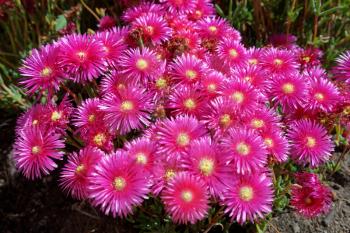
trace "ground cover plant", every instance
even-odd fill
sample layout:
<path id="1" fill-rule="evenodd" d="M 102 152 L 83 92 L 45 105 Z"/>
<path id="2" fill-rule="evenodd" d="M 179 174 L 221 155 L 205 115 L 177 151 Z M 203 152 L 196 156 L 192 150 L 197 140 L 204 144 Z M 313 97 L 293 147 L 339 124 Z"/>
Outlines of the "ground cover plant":
<path id="1" fill-rule="evenodd" d="M 329 212 L 334 197 L 323 177 L 327 170 L 336 170 L 342 158 L 346 155 L 348 142 L 349 80 L 349 52 L 342 53 L 329 73 L 322 66 L 322 51 L 313 47 L 299 48 L 293 35 L 274 35 L 265 47 L 243 45 L 240 32 L 230 25 L 228 21 L 216 15 L 214 6 L 210 1 L 178 1 L 142 2 L 122 12 L 123 27 L 114 27 L 115 22 L 107 15 L 100 22 L 98 31 L 86 33 L 68 33 L 35 49 L 22 61 L 19 83 L 35 102 L 17 121 L 14 159 L 18 170 L 29 179 L 37 180 L 56 170 L 60 172 L 59 185 L 63 192 L 79 200 L 84 200 L 104 213 L 122 221 L 134 221 L 133 213 L 142 211 L 144 218 L 140 226 L 143 230 L 187 228 L 195 232 L 207 231 L 218 225 L 227 230 L 233 222 L 246 226 L 255 223 L 257 231 L 263 231 L 270 216 L 290 206 L 299 214 L 308 218 Z M 332 156 L 337 156 L 336 162 L 330 161 Z"/>

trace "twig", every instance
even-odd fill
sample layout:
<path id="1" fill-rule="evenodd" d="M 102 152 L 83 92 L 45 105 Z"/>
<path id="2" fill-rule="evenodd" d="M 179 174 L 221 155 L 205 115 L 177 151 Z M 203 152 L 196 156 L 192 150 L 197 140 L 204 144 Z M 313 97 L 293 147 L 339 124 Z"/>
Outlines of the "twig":
<path id="1" fill-rule="evenodd" d="M 97 21 L 100 21 L 100 19 L 96 14 L 84 1 L 85 0 L 80 0 L 80 1 L 85 8 L 94 16 Z"/>
<path id="2" fill-rule="evenodd" d="M 275 224 L 272 224 L 269 220 L 268 224 L 276 231 L 274 232 L 280 233 L 280 232 L 276 226 L 273 225 Z"/>
<path id="3" fill-rule="evenodd" d="M 72 96 L 76 103 L 76 104 L 80 104 L 79 103 L 78 99 L 75 93 L 71 91 L 68 87 L 63 84 L 61 85 L 64 90 L 71 96 Z"/>
<path id="4" fill-rule="evenodd" d="M 349 154 L 350 150 L 350 149 L 346 150 L 346 148 L 344 148 L 344 152 L 341 154 L 337 160 L 337 161 L 330 176 L 333 176 L 335 173 L 338 166 L 340 162 L 341 161 L 342 161 L 345 156 L 345 155 Z"/>

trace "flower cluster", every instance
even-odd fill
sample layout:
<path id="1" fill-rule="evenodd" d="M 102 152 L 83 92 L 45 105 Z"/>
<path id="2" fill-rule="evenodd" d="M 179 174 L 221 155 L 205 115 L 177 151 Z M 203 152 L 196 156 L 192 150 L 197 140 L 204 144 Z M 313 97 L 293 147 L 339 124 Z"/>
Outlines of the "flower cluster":
<path id="1" fill-rule="evenodd" d="M 286 40 L 280 35 L 271 40 L 272 45 L 261 48 L 244 46 L 238 31 L 231 27 L 227 21 L 214 15 L 215 10 L 210 0 L 191 0 L 185 1 L 161 0 L 159 4 L 144 2 L 125 11 L 122 17 L 126 27 L 102 27 L 94 34 L 74 34 L 65 36 L 32 52 L 23 62 L 21 83 L 31 95 L 46 96 L 47 104 L 35 104 L 19 118 L 16 133 L 15 158 L 18 169 L 29 179 L 39 178 L 57 168 L 57 161 L 64 159 L 65 163 L 61 169 L 60 185 L 65 192 L 78 199 L 87 199 L 105 213 L 113 216 L 126 217 L 149 196 L 160 196 L 167 213 L 175 223 L 194 223 L 207 217 L 213 202 L 222 205 L 227 216 L 239 223 L 253 222 L 271 212 L 273 208 L 275 167 L 285 163 L 294 164 L 298 169 L 313 168 L 325 164 L 332 155 L 334 144 L 325 116 L 337 114 L 350 104 L 350 54 L 346 53 L 340 57 L 332 80 L 320 65 L 320 51 L 313 48 L 303 49 L 295 44 L 297 38 Z M 293 205 L 299 213 L 308 216 L 315 216 L 329 209 L 331 198 L 330 191 L 312 174 L 300 172 L 291 191 Z M 56 104 L 62 93 L 67 94 Z"/>

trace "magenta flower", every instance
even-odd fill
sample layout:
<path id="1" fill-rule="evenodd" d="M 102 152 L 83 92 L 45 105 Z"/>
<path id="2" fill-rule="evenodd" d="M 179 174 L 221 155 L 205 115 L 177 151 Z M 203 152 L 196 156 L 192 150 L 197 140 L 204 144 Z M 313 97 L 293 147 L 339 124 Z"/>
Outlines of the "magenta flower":
<path id="1" fill-rule="evenodd" d="M 276 101 L 276 103 L 280 104 L 284 110 L 289 108 L 294 109 L 299 108 L 297 107 L 302 106 L 305 100 L 307 92 L 307 84 L 303 76 L 296 74 L 292 74 L 276 77 L 272 79 L 271 86 L 270 97 L 271 95 L 272 100 Z"/>
<path id="2" fill-rule="evenodd" d="M 193 142 L 189 149 L 188 154 L 184 156 L 183 161 L 183 168 L 190 173 L 194 175 L 202 178 L 209 189 L 210 194 L 214 196 L 219 197 L 232 179 L 233 170 L 232 166 L 226 165 L 229 160 L 228 156 L 221 152 L 219 146 L 208 137 L 203 137 Z"/>
<path id="3" fill-rule="evenodd" d="M 79 83 L 89 81 L 91 81 L 96 78 L 106 70 L 106 64 L 105 59 L 106 53 L 103 44 L 92 36 L 88 35 L 82 35 L 75 34 L 66 36 L 59 40 L 60 50 L 60 59 L 65 70 L 71 77 L 74 81 Z"/>
<path id="4" fill-rule="evenodd" d="M 117 95 L 122 91 L 130 84 L 128 81 L 127 77 L 119 72 L 115 70 L 108 74 L 107 74 L 101 79 L 100 90 L 101 91 L 103 95 L 112 94 Z"/>
<path id="5" fill-rule="evenodd" d="M 45 107 L 47 113 L 44 118 L 45 118 L 44 121 L 49 124 L 50 129 L 54 129 L 55 131 L 59 133 L 64 134 L 68 126 L 70 117 L 73 109 L 71 102 L 68 99 L 66 95 L 61 101 L 60 104 L 56 105 L 50 104 Z"/>
<path id="6" fill-rule="evenodd" d="M 173 14 L 180 15 L 184 13 L 188 13 L 194 11 L 194 10 L 196 6 L 196 0 L 185 0 L 187 1 L 179 0 L 160 0 L 160 3 L 163 3 L 165 7 L 169 12 Z"/>
<path id="7" fill-rule="evenodd" d="M 129 86 L 124 90 L 119 93 L 119 95 L 115 95 L 111 94 L 106 96 L 102 101 L 100 108 L 105 114 L 104 121 L 105 119 L 106 124 L 110 127 L 112 131 L 118 131 L 122 134 L 125 134 L 129 132 L 134 129 L 141 129 L 149 124 L 150 116 L 151 112 L 153 112 L 154 108 L 150 95 L 145 89 Z"/>
<path id="8" fill-rule="evenodd" d="M 60 185 L 62 189 L 73 197 L 80 200 L 88 198 L 88 192 L 87 188 L 89 183 L 89 178 L 95 169 L 95 165 L 106 155 L 102 151 L 96 148 L 92 147 L 87 147 L 80 150 L 79 153 L 73 153 L 68 156 L 68 160 L 62 170 L 60 177 Z"/>
<path id="9" fill-rule="evenodd" d="M 239 175 L 235 178 L 230 186 L 230 188 L 225 191 L 223 195 L 223 199 L 222 203 L 226 206 L 225 213 L 227 213 L 233 222 L 235 219 L 238 223 L 243 224 L 247 221 L 253 222 L 259 218 L 263 218 L 265 214 L 272 212 L 273 196 L 272 180 L 263 173 L 256 173 L 249 175 Z"/>
<path id="10" fill-rule="evenodd" d="M 96 147 L 107 152 L 111 152 L 113 149 L 113 142 L 112 144 L 113 135 L 108 128 L 104 125 L 95 125 L 97 126 L 89 127 L 89 129 L 85 131 L 81 131 L 81 135 L 83 140 L 86 144 L 88 146 Z"/>
<path id="11" fill-rule="evenodd" d="M 16 164 L 16 166 L 27 178 L 32 179 L 41 178 L 42 175 L 46 175 L 48 174 L 57 167 L 55 160 L 61 160 L 63 157 L 63 152 L 59 150 L 65 148 L 64 141 L 60 137 L 60 135 L 53 133 L 49 131 L 44 131 L 39 128 L 34 126 L 35 127 L 26 127 L 21 130 L 17 130 L 17 137 L 14 146 L 14 157 Z"/>
<path id="12" fill-rule="evenodd" d="M 326 129 L 321 125 L 313 120 L 308 120 L 306 119 L 304 120 L 295 121 L 291 127 L 288 133 L 288 137 L 291 141 L 291 157 L 299 163 L 302 164 L 310 164 L 313 168 L 323 163 L 329 159 L 333 150 L 334 146 L 332 142 L 331 138 L 328 134 Z"/>
<path id="13" fill-rule="evenodd" d="M 350 51 L 347 51 L 343 53 L 336 59 L 337 65 L 333 68 L 333 72 L 334 74 L 336 79 L 344 81 L 348 81 L 350 78 Z"/>
<path id="14" fill-rule="evenodd" d="M 157 14 L 153 13 L 150 13 L 143 16 L 138 17 L 132 24 L 132 26 L 131 30 L 138 33 L 143 40 L 143 42 L 148 43 L 155 45 L 156 45 L 168 40 L 170 38 L 172 31 L 170 27 L 168 27 L 167 23 L 163 17 Z"/>
<path id="15" fill-rule="evenodd" d="M 193 55 L 185 54 L 183 54 L 175 59 L 169 68 L 171 69 L 171 74 L 176 81 L 181 84 L 189 85 L 200 82 L 208 71 L 207 65 L 204 62 Z"/>
<path id="16" fill-rule="evenodd" d="M 119 35 L 116 33 L 112 31 L 104 31 L 102 32 L 98 32 L 95 36 L 96 40 L 99 40 L 102 44 L 105 54 L 104 58 L 108 65 L 113 68 L 118 67 L 120 58 L 122 53 L 126 48 L 125 42 L 124 44 L 123 42 L 123 38 Z"/>
<path id="17" fill-rule="evenodd" d="M 254 131 L 249 129 L 240 128 L 236 129 L 233 128 L 228 130 L 228 135 L 222 139 L 222 147 L 224 152 L 229 155 L 235 168 L 238 174 L 250 174 L 259 171 L 266 165 L 267 161 L 267 151 L 262 138 Z"/>
<path id="18" fill-rule="evenodd" d="M 265 131 L 270 129 L 274 127 L 278 127 L 280 124 L 279 122 L 280 120 L 275 111 L 265 107 L 266 106 L 262 106 L 257 110 L 253 112 L 253 113 L 243 117 L 242 119 L 245 124 L 248 128 L 254 129 L 260 131 Z"/>
<path id="19" fill-rule="evenodd" d="M 48 91 L 50 95 L 59 90 L 60 84 L 66 77 L 62 69 L 62 62 L 58 57 L 60 49 L 57 45 L 46 45 L 39 50 L 33 49 L 30 55 L 24 60 L 21 68 L 19 69 L 21 74 L 24 78 L 20 82 L 27 90 L 29 94 L 33 94 L 37 91 Z"/>
<path id="20" fill-rule="evenodd" d="M 158 152 L 167 155 L 173 153 L 183 153 L 189 148 L 193 141 L 205 135 L 206 133 L 205 127 L 199 123 L 197 119 L 193 117 L 185 115 L 186 116 L 179 116 L 175 118 L 170 119 L 166 119 L 161 126 L 159 126 L 158 132 L 159 142 L 158 140 L 159 145 Z"/>
<path id="21" fill-rule="evenodd" d="M 144 16 L 144 15 L 153 13 L 155 14 L 162 15 L 164 14 L 164 10 L 162 5 L 144 1 L 145 2 L 141 2 L 139 5 L 126 9 L 122 15 L 122 19 L 126 22 L 128 23 L 132 23 L 134 21 L 138 18 Z"/>
<path id="22" fill-rule="evenodd" d="M 139 48 L 135 49 L 130 49 L 125 52 L 120 59 L 121 73 L 127 76 L 129 80 L 133 83 L 147 83 L 147 81 L 154 79 L 161 74 L 159 68 L 161 65 L 161 61 L 158 59 L 156 54 L 151 50 L 147 48 L 140 49 Z"/>
<path id="23" fill-rule="evenodd" d="M 48 122 L 46 122 L 47 110 L 46 106 L 39 104 L 35 104 L 20 116 L 17 121 L 16 130 L 16 134 L 17 134 L 22 131 L 23 128 L 27 128 L 38 127 L 44 130 L 48 128 Z"/>
<path id="24" fill-rule="evenodd" d="M 315 174 L 305 173 L 297 173 L 296 176 L 296 185 L 292 186 L 291 193 L 291 204 L 293 208 L 297 211 L 297 213 L 305 217 L 315 217 L 325 213 L 329 211 L 332 203 L 332 198 L 333 196 L 331 190 L 326 186 L 321 183 L 318 178 Z"/>
<path id="25" fill-rule="evenodd" d="M 217 42 L 222 39 L 226 36 L 228 31 L 230 31 L 230 27 L 228 22 L 224 19 L 216 17 L 207 17 L 197 22 L 197 27 L 198 33 L 200 37 L 216 41 Z M 233 40 L 236 38 L 232 38 Z"/>
<path id="26" fill-rule="evenodd" d="M 249 66 L 240 67 L 236 67 L 233 69 L 231 69 L 231 76 L 238 79 L 249 83 L 254 87 L 259 90 L 259 91 L 264 93 L 269 87 L 269 79 L 266 78 L 266 73 L 260 66 L 252 65 L 247 65 Z"/>
<path id="27" fill-rule="evenodd" d="M 100 206 L 101 210 L 107 215 L 111 213 L 113 217 L 119 216 L 120 217 L 125 217 L 132 212 L 134 206 L 141 205 L 141 204 L 145 198 L 146 200 L 150 185 L 145 176 L 145 175 L 127 155 L 124 151 L 118 151 L 101 159 L 101 160 L 96 166 L 95 170 L 92 174 L 88 188 L 90 194 L 89 196 L 92 200 L 92 204 L 96 206 Z"/>
<path id="28" fill-rule="evenodd" d="M 231 39 L 224 38 L 219 44 L 217 50 L 217 52 L 222 61 L 223 61 L 230 66 L 237 67 L 242 67 L 246 65 L 247 63 L 247 59 L 246 50 L 244 46 L 240 43 Z"/>
<path id="29" fill-rule="evenodd" d="M 339 101 L 340 97 L 340 94 L 336 86 L 331 82 L 326 79 L 322 78 L 318 78 L 320 79 L 311 79 L 310 81 L 310 85 L 309 90 L 307 96 L 307 100 L 305 104 L 305 107 L 310 110 L 320 110 L 324 112 L 331 112 L 335 106 Z"/>
<path id="30" fill-rule="evenodd" d="M 294 49 L 297 45 L 296 46 L 297 37 L 293 35 L 289 34 L 274 34 L 269 37 L 269 43 L 273 45 L 272 46 L 281 48 Z"/>
<path id="31" fill-rule="evenodd" d="M 196 3 L 195 9 L 189 13 L 188 14 L 188 18 L 195 21 L 199 20 L 206 17 L 215 15 L 215 10 L 214 6 L 211 2 L 210 0 L 197 0 Z"/>
<path id="32" fill-rule="evenodd" d="M 265 50 L 261 59 L 261 65 L 269 72 L 273 74 L 284 74 L 288 76 L 292 73 L 297 71 L 299 67 L 295 57 L 293 53 L 289 50 L 279 49 L 274 48 L 270 48 Z"/>
<path id="33" fill-rule="evenodd" d="M 270 155 L 273 160 L 278 162 L 280 163 L 285 162 L 288 158 L 289 148 L 289 144 L 287 139 L 283 136 L 281 131 L 279 128 L 273 127 L 260 133 L 261 136 L 263 140 L 269 155 Z"/>
<path id="34" fill-rule="evenodd" d="M 197 118 L 203 114 L 204 106 L 205 102 L 205 98 L 200 91 L 201 90 L 195 89 L 193 86 L 192 88 L 182 85 L 178 85 L 173 93 L 169 96 L 169 100 L 167 106 L 167 108 L 171 109 L 173 114 L 176 116 L 181 115 L 191 115 L 197 117 Z"/>
<path id="35" fill-rule="evenodd" d="M 179 223 L 189 223 L 193 224 L 199 220 L 204 219 L 209 209 L 209 197 L 205 183 L 197 177 L 185 172 L 177 174 L 169 183 L 167 187 L 163 191 L 161 197 L 164 203 L 166 211 L 171 217 L 174 222 Z"/>
<path id="36" fill-rule="evenodd" d="M 99 24 L 98 25 L 99 31 L 102 31 L 113 28 L 116 24 L 116 20 L 113 17 L 107 15 L 103 16 L 99 21 Z"/>
<path id="37" fill-rule="evenodd" d="M 152 141 L 144 137 L 133 140 L 129 143 L 127 143 L 125 147 L 127 151 L 128 156 L 134 160 L 136 164 L 146 171 L 151 173 L 153 169 L 154 163 L 155 158 L 156 148 L 155 142 Z"/>
<path id="38" fill-rule="evenodd" d="M 225 80 L 228 79 L 223 74 L 219 72 L 214 70 L 210 70 L 207 74 L 203 79 L 201 83 L 203 93 L 211 98 L 217 97 L 219 95 Z"/>

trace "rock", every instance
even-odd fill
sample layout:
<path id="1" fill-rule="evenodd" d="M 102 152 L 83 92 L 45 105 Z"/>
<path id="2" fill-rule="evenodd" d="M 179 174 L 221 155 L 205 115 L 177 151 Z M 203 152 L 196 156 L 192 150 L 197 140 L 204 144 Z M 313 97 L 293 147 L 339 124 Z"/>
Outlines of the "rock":
<path id="1" fill-rule="evenodd" d="M 332 210 L 330 212 L 325 218 L 322 222 L 323 225 L 327 227 L 329 227 L 332 223 L 335 217 L 336 213 L 335 208 L 332 208 Z"/>
<path id="2" fill-rule="evenodd" d="M 296 233 L 300 233 L 300 228 L 298 224 L 296 223 L 295 222 L 292 226 L 293 232 Z"/>

